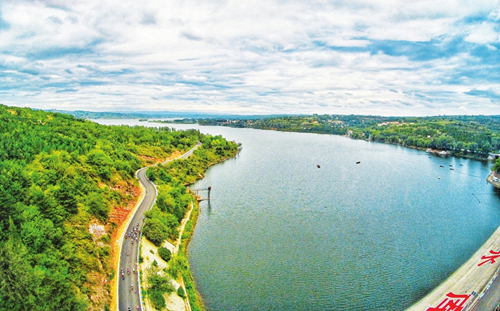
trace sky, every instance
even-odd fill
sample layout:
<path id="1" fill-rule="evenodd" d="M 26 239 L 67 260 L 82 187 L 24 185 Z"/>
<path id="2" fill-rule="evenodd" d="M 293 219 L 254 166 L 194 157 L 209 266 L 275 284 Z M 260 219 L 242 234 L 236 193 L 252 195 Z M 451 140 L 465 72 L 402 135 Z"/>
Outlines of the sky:
<path id="1" fill-rule="evenodd" d="M 125 0 L 54 0 L 46 1 L 0 0 L 0 103 L 4 105 L 48 109 L 104 111 L 180 111 L 243 114 L 352 114 L 402 116 L 500 114 L 500 1 L 402 0 L 277 1 L 243 0 L 234 1 L 202 0 L 135 1 Z"/>

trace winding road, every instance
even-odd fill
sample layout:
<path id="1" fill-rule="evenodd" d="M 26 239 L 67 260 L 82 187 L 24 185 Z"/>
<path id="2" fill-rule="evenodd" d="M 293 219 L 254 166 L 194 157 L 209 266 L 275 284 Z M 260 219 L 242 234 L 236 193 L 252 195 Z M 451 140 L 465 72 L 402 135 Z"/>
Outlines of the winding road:
<path id="1" fill-rule="evenodd" d="M 151 208 L 155 201 L 157 193 L 155 185 L 146 177 L 147 166 L 136 171 L 136 176 L 145 190 L 145 194 L 142 200 L 127 224 L 125 229 L 118 242 L 120 246 L 119 268 L 117 289 L 118 311 L 137 310 L 142 310 L 139 282 L 138 265 L 139 248 L 140 234 L 136 233 L 137 240 L 130 237 L 125 238 L 125 234 L 130 234 L 135 229 L 137 232 L 139 228 L 142 233 L 143 221 L 143 214 Z M 163 164 L 180 159 L 185 159 L 191 155 L 201 144 L 199 141 L 194 147 L 184 154 L 174 159 L 162 162 Z"/>

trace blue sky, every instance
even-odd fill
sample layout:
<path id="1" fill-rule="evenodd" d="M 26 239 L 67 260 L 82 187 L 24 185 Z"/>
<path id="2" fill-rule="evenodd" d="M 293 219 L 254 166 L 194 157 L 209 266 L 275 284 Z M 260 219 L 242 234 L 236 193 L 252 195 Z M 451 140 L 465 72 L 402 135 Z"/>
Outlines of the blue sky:
<path id="1" fill-rule="evenodd" d="M 47 109 L 106 111 L 160 110 L 247 114 L 294 113 L 363 114 L 384 115 L 500 114 L 500 1 L 343 0 L 335 1 L 200 1 L 60 0 L 42 1 L 2 0 L 0 4 L 0 104 Z"/>

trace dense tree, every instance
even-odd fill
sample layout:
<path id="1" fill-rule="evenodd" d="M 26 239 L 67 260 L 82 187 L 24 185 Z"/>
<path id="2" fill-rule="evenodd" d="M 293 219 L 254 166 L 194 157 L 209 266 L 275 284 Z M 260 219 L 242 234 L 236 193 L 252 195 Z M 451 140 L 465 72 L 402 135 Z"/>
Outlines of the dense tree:
<path id="1" fill-rule="evenodd" d="M 145 223 L 143 229 L 143 233 L 146 238 L 152 242 L 157 246 L 161 246 L 162 243 L 168 238 L 169 228 L 157 218 L 148 218 Z"/>
<path id="2" fill-rule="evenodd" d="M 164 247 L 160 247 L 158 250 L 158 253 L 161 258 L 165 261 L 168 262 L 170 259 L 172 254 L 171 254 L 170 250 Z"/>

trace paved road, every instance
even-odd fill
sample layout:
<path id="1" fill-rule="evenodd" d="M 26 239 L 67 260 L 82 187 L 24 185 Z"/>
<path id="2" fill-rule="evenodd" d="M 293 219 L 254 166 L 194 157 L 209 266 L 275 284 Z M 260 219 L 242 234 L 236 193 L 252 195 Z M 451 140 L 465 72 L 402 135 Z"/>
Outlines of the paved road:
<path id="1" fill-rule="evenodd" d="M 497 307 L 500 302 L 500 277 L 497 276 L 483 296 L 474 307 L 469 310 L 473 311 L 493 311 Z"/>
<path id="2" fill-rule="evenodd" d="M 139 290 L 139 280 L 137 266 L 138 268 L 138 262 L 140 234 L 136 233 L 137 241 L 130 237 L 127 238 L 121 237 L 119 242 L 121 245 L 119 265 L 118 298 L 118 311 L 127 311 L 129 307 L 132 310 L 142 310 Z M 139 206 L 127 226 L 126 231 L 127 235 L 133 233 L 134 228 L 142 230 L 143 222 L 143 214 L 151 208 L 155 201 L 156 197 L 156 189 L 153 183 L 146 177 L 146 167 L 140 169 L 136 172 L 136 176 L 139 180 L 145 190 L 145 195 Z M 162 164 L 181 158 L 185 159 L 191 155 L 195 149 L 202 145 L 199 141 L 193 148 L 181 156 L 175 159 L 163 162 Z M 124 272 L 124 276 L 121 275 L 121 268 Z M 129 273 L 126 272 L 129 268 Z"/>

